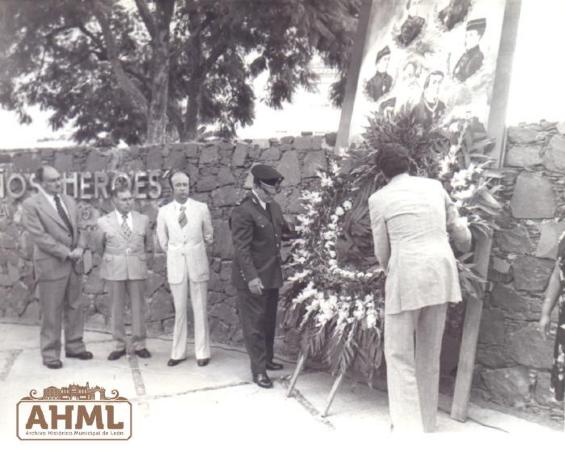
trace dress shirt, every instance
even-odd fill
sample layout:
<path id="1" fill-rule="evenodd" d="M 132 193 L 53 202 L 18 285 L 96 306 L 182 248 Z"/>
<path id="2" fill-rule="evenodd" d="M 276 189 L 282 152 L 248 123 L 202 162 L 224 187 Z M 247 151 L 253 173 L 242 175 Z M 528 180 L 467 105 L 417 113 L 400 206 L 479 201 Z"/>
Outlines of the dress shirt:
<path id="1" fill-rule="evenodd" d="M 133 231 L 133 221 L 132 214 L 133 213 L 129 212 L 126 219 L 125 219 L 130 230 L 131 231 Z M 121 213 L 116 209 L 115 211 L 117 216 L 118 222 L 121 226 L 123 226 L 124 218 L 122 213 Z"/>

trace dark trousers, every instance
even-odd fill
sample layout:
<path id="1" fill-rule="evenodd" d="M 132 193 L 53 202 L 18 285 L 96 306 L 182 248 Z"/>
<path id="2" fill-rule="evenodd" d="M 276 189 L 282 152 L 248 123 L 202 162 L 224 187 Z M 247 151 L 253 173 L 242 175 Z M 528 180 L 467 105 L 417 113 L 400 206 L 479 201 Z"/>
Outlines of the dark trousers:
<path id="1" fill-rule="evenodd" d="M 252 374 L 266 373 L 266 363 L 272 360 L 273 356 L 273 348 L 275 333 L 277 308 L 279 295 L 278 289 L 264 289 L 262 295 L 254 295 L 248 290 L 238 290 L 238 299 L 237 303 L 239 316 L 244 338 L 245 344 L 250 360 Z"/>

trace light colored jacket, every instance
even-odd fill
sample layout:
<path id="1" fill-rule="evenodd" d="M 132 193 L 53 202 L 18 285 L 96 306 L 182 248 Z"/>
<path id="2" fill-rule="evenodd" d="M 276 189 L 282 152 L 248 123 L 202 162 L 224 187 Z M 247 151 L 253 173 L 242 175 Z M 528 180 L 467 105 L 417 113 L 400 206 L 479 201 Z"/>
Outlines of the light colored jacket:
<path id="1" fill-rule="evenodd" d="M 174 201 L 160 208 L 157 217 L 157 236 L 159 244 L 167 256 L 167 274 L 169 283 L 176 284 L 182 282 L 185 276 L 185 267 L 187 268 L 189 280 L 196 282 L 209 280 L 209 264 L 206 249 L 206 244 L 213 244 L 213 230 L 210 213 L 206 204 L 189 198 L 185 204 L 186 208 L 187 223 L 182 229 L 179 223 L 179 216 L 178 203 Z"/>
<path id="2" fill-rule="evenodd" d="M 458 249 L 469 250 L 471 242 L 471 235 L 465 222 L 459 217 L 456 209 L 439 181 L 420 177 L 412 177 L 405 173 L 395 177 L 384 187 L 369 197 L 369 207 L 375 254 L 380 263 L 387 273 L 385 285 L 385 314 L 393 314 L 437 304 L 461 301 L 461 294 L 455 257 L 449 243 L 448 231 L 456 241 Z"/>
<path id="3" fill-rule="evenodd" d="M 72 233 L 67 227 L 57 211 L 42 193 L 37 193 L 27 198 L 23 203 L 23 225 L 34 243 L 33 254 L 34 271 L 37 280 L 56 280 L 66 277 L 72 269 L 72 262 L 68 257 L 72 250 L 77 247 L 85 248 L 84 238 L 78 228 L 78 208 L 73 198 L 64 194 L 60 195 L 61 201 L 65 204 L 72 227 Z"/>
<path id="4" fill-rule="evenodd" d="M 129 238 L 124 232 L 115 211 L 98 218 L 97 244 L 98 250 L 103 255 L 100 267 L 100 275 L 102 279 L 115 281 L 126 280 L 135 280 L 146 279 L 148 274 L 147 261 L 147 250 L 150 242 L 149 217 L 132 210 L 132 228 Z"/>

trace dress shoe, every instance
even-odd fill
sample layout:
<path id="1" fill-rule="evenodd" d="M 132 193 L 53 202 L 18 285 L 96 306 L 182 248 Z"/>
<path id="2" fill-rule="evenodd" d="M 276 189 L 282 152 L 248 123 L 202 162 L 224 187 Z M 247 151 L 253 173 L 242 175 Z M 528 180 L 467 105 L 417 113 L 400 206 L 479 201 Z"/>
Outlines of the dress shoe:
<path id="1" fill-rule="evenodd" d="M 210 358 L 206 358 L 202 359 L 197 359 L 197 365 L 201 367 L 208 365 Z"/>
<path id="2" fill-rule="evenodd" d="M 135 352 L 134 353 L 141 358 L 150 358 L 151 356 L 150 352 L 145 348 L 139 350 L 135 350 Z"/>
<path id="3" fill-rule="evenodd" d="M 266 373 L 260 373 L 253 376 L 253 382 L 257 384 L 259 387 L 266 388 L 272 388 L 273 384 L 271 380 Z"/>
<path id="4" fill-rule="evenodd" d="M 269 370 L 273 371 L 278 370 L 282 370 L 284 366 L 282 364 L 271 361 L 266 363 L 266 369 Z"/>
<path id="5" fill-rule="evenodd" d="M 181 359 L 175 359 L 171 358 L 170 360 L 169 358 L 167 365 L 171 367 L 178 365 L 180 363 L 186 359 L 187 358 Z"/>
<path id="6" fill-rule="evenodd" d="M 48 368 L 51 369 L 59 369 L 63 367 L 63 365 L 61 361 L 59 360 L 56 360 L 52 361 L 42 363 Z"/>
<path id="7" fill-rule="evenodd" d="M 93 354 L 90 352 L 85 350 L 85 351 L 80 352 L 78 353 L 74 353 L 66 352 L 65 355 L 68 358 L 75 358 L 83 360 L 89 360 L 93 358 Z"/>
<path id="8" fill-rule="evenodd" d="M 107 359 L 111 361 L 116 360 L 120 358 L 125 355 L 126 355 L 126 350 L 124 349 L 122 350 L 118 350 L 112 351 L 109 355 Z"/>

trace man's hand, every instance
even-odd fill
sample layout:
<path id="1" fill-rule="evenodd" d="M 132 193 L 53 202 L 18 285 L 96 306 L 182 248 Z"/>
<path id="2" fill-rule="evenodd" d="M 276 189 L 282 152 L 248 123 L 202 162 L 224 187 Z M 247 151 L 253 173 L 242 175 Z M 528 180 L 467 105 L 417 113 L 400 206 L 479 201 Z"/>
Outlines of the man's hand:
<path id="1" fill-rule="evenodd" d="M 69 255 L 69 258 L 74 261 L 79 261 L 82 259 L 83 253 L 83 249 L 79 247 L 73 249 Z"/>
<path id="2" fill-rule="evenodd" d="M 538 323 L 538 329 L 539 331 L 542 335 L 544 339 L 547 339 L 549 335 L 550 324 L 551 322 L 550 316 L 546 314 L 542 314 Z"/>
<path id="3" fill-rule="evenodd" d="M 264 287 L 259 277 L 254 279 L 248 282 L 248 286 L 251 293 L 255 295 L 261 295 L 264 288 Z"/>

